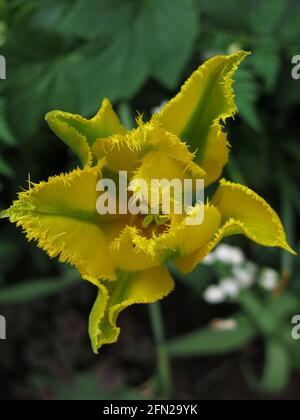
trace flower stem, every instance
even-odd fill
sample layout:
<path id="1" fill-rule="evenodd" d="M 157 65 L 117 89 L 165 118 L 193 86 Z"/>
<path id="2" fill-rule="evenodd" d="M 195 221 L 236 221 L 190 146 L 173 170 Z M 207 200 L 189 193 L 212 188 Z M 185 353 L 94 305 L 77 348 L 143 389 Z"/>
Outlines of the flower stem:
<path id="1" fill-rule="evenodd" d="M 161 308 L 159 303 L 155 303 L 150 305 L 149 306 L 149 312 L 152 330 L 156 346 L 157 367 L 159 379 L 159 390 L 160 394 L 163 399 L 167 399 L 171 398 L 172 388 L 171 372 L 169 356 L 167 351 L 162 318 Z"/>

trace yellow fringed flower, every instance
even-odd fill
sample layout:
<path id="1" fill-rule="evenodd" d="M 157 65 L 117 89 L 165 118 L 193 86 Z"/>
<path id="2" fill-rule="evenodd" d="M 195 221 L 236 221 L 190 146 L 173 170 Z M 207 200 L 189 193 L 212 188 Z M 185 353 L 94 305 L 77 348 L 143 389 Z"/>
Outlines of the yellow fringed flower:
<path id="1" fill-rule="evenodd" d="M 79 116 L 60 111 L 53 111 L 47 114 L 46 119 L 50 127 L 77 154 L 82 166 L 69 173 L 50 178 L 47 182 L 36 184 L 30 183 L 28 191 L 20 192 L 18 198 L 9 209 L 1 213 L 1 217 L 7 217 L 23 229 L 29 240 L 33 240 L 52 257 L 59 257 L 60 261 L 75 266 L 83 278 L 98 286 L 98 296 L 90 315 L 89 332 L 93 349 L 96 353 L 103 344 L 117 341 L 120 331 L 116 323 L 119 313 L 128 306 L 137 303 L 153 303 L 169 294 L 174 287 L 173 280 L 164 264 L 172 261 L 181 272 L 186 273 L 192 270 L 226 235 L 243 234 L 262 246 L 276 246 L 293 253 L 287 242 L 283 227 L 278 216 L 264 200 L 247 187 L 222 180 L 213 198 L 206 204 L 196 204 L 188 214 L 179 215 L 172 211 L 168 214 L 154 216 L 116 214 L 99 215 L 96 210 L 97 193 L 96 184 L 105 176 L 115 180 L 119 171 L 127 171 L 130 178 L 132 196 L 141 199 L 139 180 L 145 180 L 149 186 L 152 179 L 182 180 L 204 178 L 206 187 L 219 178 L 228 159 L 228 147 L 227 136 L 223 129 L 223 123 L 237 111 L 234 100 L 232 76 L 248 53 L 241 51 L 231 55 L 215 57 L 199 67 L 186 82 L 179 93 L 147 123 L 143 123 L 139 117 L 137 129 L 129 131 L 122 126 L 109 101 L 105 99 L 97 115 L 89 120 Z M 204 210 L 204 222 L 196 225 L 187 224 L 187 218 Z M 161 194 L 158 190 L 151 190 L 151 194 Z"/>

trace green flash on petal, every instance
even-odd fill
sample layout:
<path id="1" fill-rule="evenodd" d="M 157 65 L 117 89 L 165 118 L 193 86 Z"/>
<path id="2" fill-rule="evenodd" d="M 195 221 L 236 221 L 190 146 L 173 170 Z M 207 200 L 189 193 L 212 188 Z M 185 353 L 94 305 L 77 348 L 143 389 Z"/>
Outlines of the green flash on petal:
<path id="1" fill-rule="evenodd" d="M 83 167 L 91 166 L 92 160 L 91 146 L 99 139 L 105 138 L 115 134 L 125 134 L 126 130 L 121 124 L 118 117 L 112 108 L 111 104 L 108 99 L 104 99 L 100 109 L 96 115 L 90 119 L 86 119 L 76 114 L 72 114 L 61 111 L 52 111 L 48 113 L 45 118 L 49 125 L 56 135 L 62 139 L 66 145 L 72 149 L 79 159 Z"/>
<path id="2" fill-rule="evenodd" d="M 228 117 L 233 117 L 237 110 L 234 100 L 233 83 L 233 76 L 241 62 L 249 53 L 243 50 L 228 56 L 218 56 L 211 59 L 198 68 L 183 85 L 180 92 L 164 106 L 160 112 L 154 115 L 152 119 L 160 124 L 167 130 L 177 135 L 189 144 L 191 151 L 196 153 L 195 160 L 207 173 L 205 180 L 206 186 L 220 177 L 222 170 L 228 159 L 228 148 L 227 138 L 222 125 Z"/>

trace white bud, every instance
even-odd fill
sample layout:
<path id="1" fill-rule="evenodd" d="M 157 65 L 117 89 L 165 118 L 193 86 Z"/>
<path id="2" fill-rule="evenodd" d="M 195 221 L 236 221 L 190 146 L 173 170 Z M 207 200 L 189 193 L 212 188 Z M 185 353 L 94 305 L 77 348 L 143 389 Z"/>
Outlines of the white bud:
<path id="1" fill-rule="evenodd" d="M 265 290 L 272 291 L 277 287 L 279 280 L 279 276 L 278 272 L 271 268 L 266 268 L 261 271 L 261 273 L 259 283 L 261 287 L 265 289 Z"/>
<path id="2" fill-rule="evenodd" d="M 235 265 L 239 265 L 243 263 L 245 259 L 244 255 L 240 248 L 231 246 L 226 244 L 221 244 L 223 245 L 219 245 L 215 251 L 215 255 L 218 260 L 224 263 Z"/>
<path id="3" fill-rule="evenodd" d="M 236 280 L 240 286 L 244 288 L 248 288 L 252 286 L 254 282 L 254 277 L 251 271 L 249 271 L 245 268 L 239 267 L 234 267 L 233 270 L 233 274 Z"/>
<path id="4" fill-rule="evenodd" d="M 237 297 L 240 289 L 238 284 L 235 280 L 234 278 L 226 278 L 220 282 L 219 286 L 223 291 L 227 297 L 229 297 L 233 299 Z"/>
<path id="5" fill-rule="evenodd" d="M 208 303 L 213 304 L 217 304 L 222 303 L 224 302 L 226 298 L 226 294 L 225 293 L 220 287 L 216 286 L 211 286 L 207 288 L 203 295 L 204 300 Z"/>
<path id="6" fill-rule="evenodd" d="M 216 258 L 214 253 L 213 252 L 209 254 L 208 254 L 202 262 L 203 264 L 207 265 L 211 265 L 216 262 Z"/>

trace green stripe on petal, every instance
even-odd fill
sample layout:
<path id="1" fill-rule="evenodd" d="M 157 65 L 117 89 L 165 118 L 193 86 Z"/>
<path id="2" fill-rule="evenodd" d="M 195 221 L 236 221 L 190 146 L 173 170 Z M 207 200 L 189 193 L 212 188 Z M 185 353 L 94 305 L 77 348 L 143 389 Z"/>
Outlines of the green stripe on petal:
<path id="1" fill-rule="evenodd" d="M 102 345 L 116 342 L 120 333 L 120 329 L 117 325 L 117 320 L 120 313 L 122 311 L 130 305 L 143 303 L 147 304 L 156 302 L 169 294 L 174 289 L 174 282 L 170 274 L 166 268 L 162 267 L 157 267 L 137 273 L 131 272 L 123 272 L 119 273 L 118 279 L 114 282 L 100 284 L 97 298 L 90 315 L 89 322 L 89 332 L 93 350 L 97 354 Z"/>
<path id="2" fill-rule="evenodd" d="M 238 222 L 241 226 L 236 228 L 236 233 L 243 233 L 252 240 L 264 246 L 274 246 L 282 248 L 294 254 L 294 252 L 287 243 L 285 232 L 279 217 L 275 211 L 268 205 L 266 201 L 254 192 L 245 186 L 222 180 L 221 179 L 220 185 L 215 195 L 212 200 L 212 204 L 218 208 L 222 216 L 222 222 L 234 221 Z"/>
<path id="3" fill-rule="evenodd" d="M 245 186 L 221 180 L 220 185 L 211 203 L 217 208 L 221 215 L 222 219 L 220 228 L 216 232 L 212 240 L 190 255 L 180 259 L 176 260 L 176 266 L 182 273 L 187 273 L 193 270 L 197 264 L 201 262 L 221 241 L 225 237 L 238 234 L 243 234 L 255 242 L 263 246 L 279 247 L 295 255 L 295 253 L 290 247 L 287 242 L 283 226 L 276 212 L 261 197 Z"/>
<path id="4" fill-rule="evenodd" d="M 207 183 L 211 183 L 219 177 L 228 157 L 226 136 L 222 131 L 221 122 L 225 122 L 227 118 L 232 117 L 237 111 L 234 99 L 232 78 L 240 63 L 249 53 L 243 50 L 231 55 L 215 57 L 207 61 L 195 71 L 182 87 L 180 92 L 158 113 L 153 116 L 153 121 L 158 122 L 167 130 L 177 135 L 189 144 L 192 151 L 196 153 L 195 161 L 209 173 L 211 170 L 211 175 L 207 177 Z"/>
<path id="5" fill-rule="evenodd" d="M 93 144 L 98 140 L 116 134 L 125 134 L 126 130 L 121 124 L 119 118 L 113 110 L 111 104 L 108 99 L 104 99 L 98 113 L 92 119 L 86 119 L 79 115 L 56 110 L 48 113 L 45 118 L 51 128 L 55 133 L 59 137 L 68 145 L 78 157 L 83 167 L 89 166 L 92 162 L 92 153 L 90 149 Z"/>
<path id="6" fill-rule="evenodd" d="M 63 140 L 63 141 L 75 154 L 78 158 L 83 168 L 88 167 L 92 164 L 92 154 L 86 138 L 86 137 L 75 128 L 68 123 L 64 113 L 60 111 L 52 111 L 46 115 L 46 119 L 50 127 L 55 133 L 59 137 Z"/>
<path id="7" fill-rule="evenodd" d="M 60 262 L 67 263 L 75 266 L 84 278 L 94 283 L 101 278 L 114 280 L 116 275 L 114 266 L 109 256 L 108 247 L 109 242 L 126 224 L 126 217 L 123 224 L 114 216 L 100 216 L 96 211 L 96 203 L 98 195 L 96 191 L 96 185 L 101 176 L 101 163 L 95 167 L 82 170 L 78 169 L 66 174 L 49 178 L 47 182 L 36 184 L 30 183 L 30 190 L 19 193 L 19 197 L 10 208 L 1 214 L 2 217 L 7 217 L 14 223 L 21 227 L 29 240 L 35 240 L 40 248 L 47 252 L 50 257 L 58 256 Z"/>

